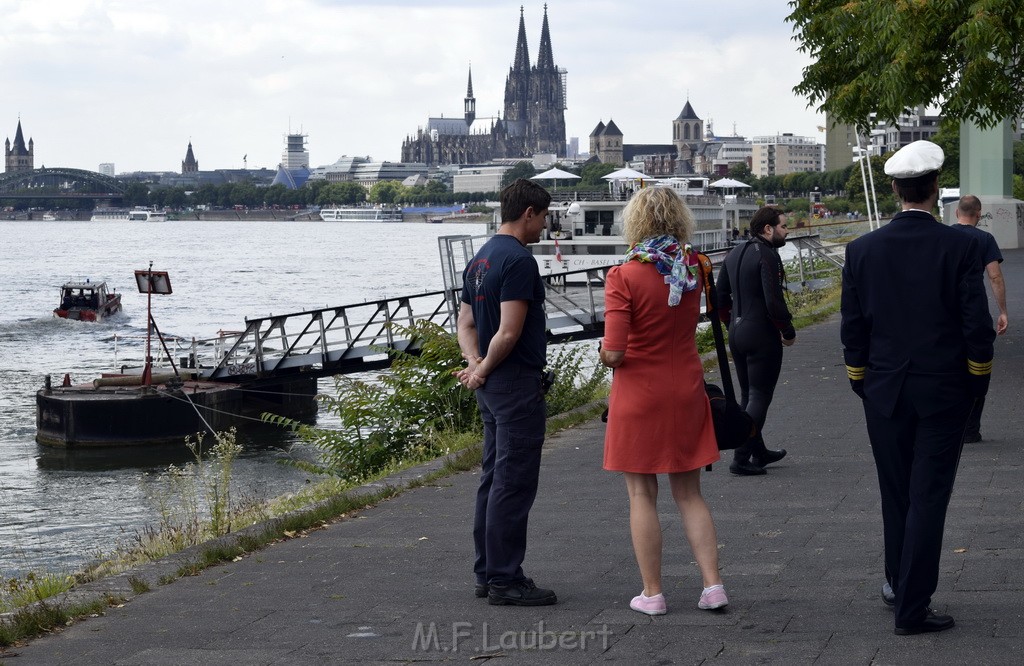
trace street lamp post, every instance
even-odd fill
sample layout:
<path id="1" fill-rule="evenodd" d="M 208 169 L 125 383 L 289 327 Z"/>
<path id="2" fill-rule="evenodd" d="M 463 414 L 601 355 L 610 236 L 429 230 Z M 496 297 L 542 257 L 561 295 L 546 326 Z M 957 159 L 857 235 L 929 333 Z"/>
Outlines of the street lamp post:
<path id="1" fill-rule="evenodd" d="M 858 134 L 858 145 L 852 149 L 860 165 L 861 172 L 869 223 L 869 229 L 873 230 L 880 227 L 880 218 L 878 212 L 873 177 L 873 173 L 869 159 L 869 151 L 860 146 L 860 137 Z M 870 195 L 869 192 L 869 180 L 870 182 Z M 867 166 L 864 165 L 867 160 Z"/>

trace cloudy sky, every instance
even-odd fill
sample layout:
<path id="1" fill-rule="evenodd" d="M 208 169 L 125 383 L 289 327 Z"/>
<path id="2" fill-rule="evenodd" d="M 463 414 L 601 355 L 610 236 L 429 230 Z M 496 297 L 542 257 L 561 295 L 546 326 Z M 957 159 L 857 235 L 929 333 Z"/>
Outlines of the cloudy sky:
<path id="1" fill-rule="evenodd" d="M 503 110 L 504 82 L 514 55 L 520 10 L 523 3 L 531 61 L 536 62 L 544 2 L 455 0 L 0 0 L 0 135 L 13 139 L 19 115 L 26 135 L 35 139 L 36 166 L 65 166 L 95 170 L 100 162 L 114 162 L 118 172 L 141 170 L 178 171 L 190 140 L 201 169 L 240 168 L 247 154 L 249 168 L 278 166 L 289 129 L 307 134 L 312 165 L 328 164 L 343 155 L 368 155 L 377 160 L 399 160 L 402 140 L 433 116 L 461 116 L 470 63 L 478 116 L 494 116 Z M 606 0 L 548 0 L 548 10 L 555 64 L 568 70 L 567 135 L 580 137 L 582 149 L 597 121 L 614 119 L 628 143 L 670 143 L 672 122 L 687 100 L 717 134 L 751 136 L 786 132 L 822 138 L 823 119 L 791 92 L 808 60 L 792 42 L 786 0 L 649 0 L 643 3 Z"/>

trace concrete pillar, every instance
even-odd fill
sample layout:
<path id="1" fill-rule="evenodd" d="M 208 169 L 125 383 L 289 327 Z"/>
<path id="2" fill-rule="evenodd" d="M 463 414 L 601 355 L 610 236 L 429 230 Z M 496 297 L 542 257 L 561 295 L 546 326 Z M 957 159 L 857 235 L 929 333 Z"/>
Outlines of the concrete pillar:
<path id="1" fill-rule="evenodd" d="M 1006 119 L 992 129 L 983 130 L 973 123 L 963 121 L 960 128 L 960 195 L 975 194 L 982 202 L 982 217 L 977 227 L 993 234 L 1000 249 L 1024 248 L 1024 202 L 1013 198 L 1012 189 L 1013 150 L 1010 120 Z M 947 220 L 955 221 L 955 203 L 946 207 Z"/>

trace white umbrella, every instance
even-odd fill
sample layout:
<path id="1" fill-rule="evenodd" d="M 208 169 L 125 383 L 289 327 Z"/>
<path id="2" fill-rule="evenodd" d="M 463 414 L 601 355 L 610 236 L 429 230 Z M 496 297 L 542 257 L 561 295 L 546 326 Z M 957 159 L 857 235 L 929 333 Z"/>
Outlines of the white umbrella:
<path id="1" fill-rule="evenodd" d="M 575 174 L 556 168 L 553 168 L 531 177 L 531 179 L 557 180 L 558 179 L 580 179 L 581 177 Z"/>
<path id="2" fill-rule="evenodd" d="M 603 179 L 611 181 L 622 180 L 645 180 L 652 181 L 656 179 L 631 168 L 623 168 L 603 176 Z"/>
<path id="3" fill-rule="evenodd" d="M 734 179 L 728 178 L 724 178 L 709 184 L 709 187 L 718 188 L 749 188 L 750 186 Z"/>

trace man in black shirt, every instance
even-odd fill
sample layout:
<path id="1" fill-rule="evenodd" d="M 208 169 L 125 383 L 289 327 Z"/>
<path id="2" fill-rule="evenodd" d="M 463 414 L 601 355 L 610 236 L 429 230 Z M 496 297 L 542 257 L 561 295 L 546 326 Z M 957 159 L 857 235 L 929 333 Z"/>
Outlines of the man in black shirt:
<path id="1" fill-rule="evenodd" d="M 1007 330 L 1008 324 L 1004 281 L 1000 266 L 1003 258 L 994 237 L 989 233 L 977 228 L 981 215 L 981 202 L 975 195 L 965 195 L 960 199 L 956 212 L 957 222 L 952 227 L 975 239 L 978 243 L 977 247 L 982 268 L 989 280 L 1000 313 L 996 323 L 996 333 L 1001 336 Z M 964 438 L 965 443 L 981 442 L 980 421 L 985 401 L 983 397 L 976 400 L 970 416 Z"/>
<path id="2" fill-rule="evenodd" d="M 468 366 L 456 373 L 461 384 L 475 392 L 484 426 L 483 460 L 474 521 L 476 595 L 495 605 L 539 606 L 557 603 L 554 591 L 537 587 L 521 569 L 526 549 L 528 515 L 536 496 L 546 416 L 542 376 L 546 360 L 546 321 L 543 306 L 545 294 L 537 262 L 526 246 L 541 239 L 551 198 L 547 191 L 531 181 L 518 179 L 501 192 L 501 224 L 496 234 L 482 246 L 464 271 L 457 339 Z"/>

